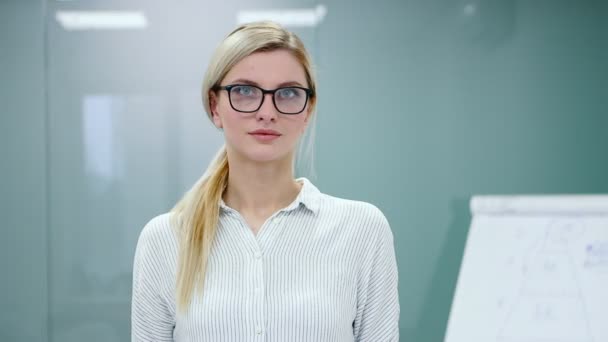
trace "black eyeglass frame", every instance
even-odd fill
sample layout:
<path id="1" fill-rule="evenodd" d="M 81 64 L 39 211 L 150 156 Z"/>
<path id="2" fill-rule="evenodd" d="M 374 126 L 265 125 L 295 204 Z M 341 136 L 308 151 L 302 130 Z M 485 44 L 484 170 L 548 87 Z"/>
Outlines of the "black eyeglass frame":
<path id="1" fill-rule="evenodd" d="M 311 89 L 298 86 L 287 86 L 278 88 L 271 90 L 264 89 L 258 86 L 250 84 L 231 84 L 223 86 L 218 85 L 213 87 L 212 90 L 216 91 L 221 90 L 225 90 L 228 92 L 229 100 L 231 107 L 236 111 L 244 113 L 252 113 L 256 112 L 260 109 L 264 102 L 267 94 L 272 94 L 272 98 L 273 104 L 276 110 L 282 114 L 291 115 L 296 115 L 301 113 L 305 110 L 308 103 L 310 97 L 314 96 L 314 92 Z M 231 94 L 231 89 L 238 86 L 243 86 L 256 88 L 262 91 L 262 99 L 258 107 L 254 110 L 248 111 L 244 111 L 236 109 L 232 103 Z M 304 91 L 306 95 L 306 99 L 304 103 L 303 107 L 301 111 L 292 113 L 286 112 L 281 111 L 277 106 L 275 98 L 275 93 L 282 89 L 299 89 Z"/>

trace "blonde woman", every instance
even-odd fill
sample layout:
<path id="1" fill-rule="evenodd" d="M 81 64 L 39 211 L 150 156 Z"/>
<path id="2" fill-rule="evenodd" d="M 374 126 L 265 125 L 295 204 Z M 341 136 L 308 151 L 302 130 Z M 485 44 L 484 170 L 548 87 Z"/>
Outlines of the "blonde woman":
<path id="1" fill-rule="evenodd" d="M 398 279 L 392 232 L 384 215 L 372 204 L 333 197 L 319 191 L 307 178 L 294 179 L 293 165 L 296 145 L 313 116 L 317 97 L 310 57 L 297 36 L 274 23 L 260 22 L 241 26 L 228 35 L 215 52 L 204 79 L 202 94 L 205 109 L 214 125 L 224 132 L 225 144 L 207 171 L 171 212 L 152 219 L 141 231 L 134 260 L 132 304 L 132 341 L 255 341 L 282 342 L 305 341 L 367 342 L 399 341 Z"/>

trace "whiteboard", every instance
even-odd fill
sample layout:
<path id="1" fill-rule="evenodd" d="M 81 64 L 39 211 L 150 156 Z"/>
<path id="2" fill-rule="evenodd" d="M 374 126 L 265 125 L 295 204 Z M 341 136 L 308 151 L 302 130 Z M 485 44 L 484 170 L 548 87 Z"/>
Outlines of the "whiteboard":
<path id="1" fill-rule="evenodd" d="M 608 196 L 592 196 L 474 196 L 471 201 L 472 219 L 446 332 L 445 342 L 608 342 Z"/>

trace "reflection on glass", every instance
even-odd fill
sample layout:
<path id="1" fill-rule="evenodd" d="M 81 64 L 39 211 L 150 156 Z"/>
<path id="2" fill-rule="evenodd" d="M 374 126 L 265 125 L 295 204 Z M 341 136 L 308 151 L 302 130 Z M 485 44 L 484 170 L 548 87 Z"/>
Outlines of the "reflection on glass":
<path id="1" fill-rule="evenodd" d="M 120 150 L 121 145 L 120 136 L 115 136 L 114 128 L 115 117 L 121 115 L 124 110 L 124 102 L 121 98 L 104 95 L 86 95 L 83 100 L 83 135 L 85 168 L 85 172 L 91 177 L 95 177 L 98 181 L 93 184 L 100 188 L 95 191 L 98 193 L 103 191 L 112 182 L 124 177 L 124 157 Z"/>

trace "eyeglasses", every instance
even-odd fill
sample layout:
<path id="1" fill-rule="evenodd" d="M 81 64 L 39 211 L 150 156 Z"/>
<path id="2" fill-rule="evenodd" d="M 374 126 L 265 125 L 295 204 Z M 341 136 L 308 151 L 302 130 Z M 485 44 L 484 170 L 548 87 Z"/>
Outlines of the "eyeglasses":
<path id="1" fill-rule="evenodd" d="M 235 85 L 217 86 L 213 87 L 214 90 L 227 90 L 229 97 L 229 101 L 233 109 L 239 112 L 248 113 L 252 113 L 258 111 L 261 107 L 264 101 L 266 94 L 273 94 L 273 104 L 279 113 L 294 115 L 303 112 L 309 99 L 313 94 L 313 90 L 306 88 L 293 86 L 287 87 L 283 87 L 272 90 L 266 90 L 254 85 L 234 84 Z"/>

